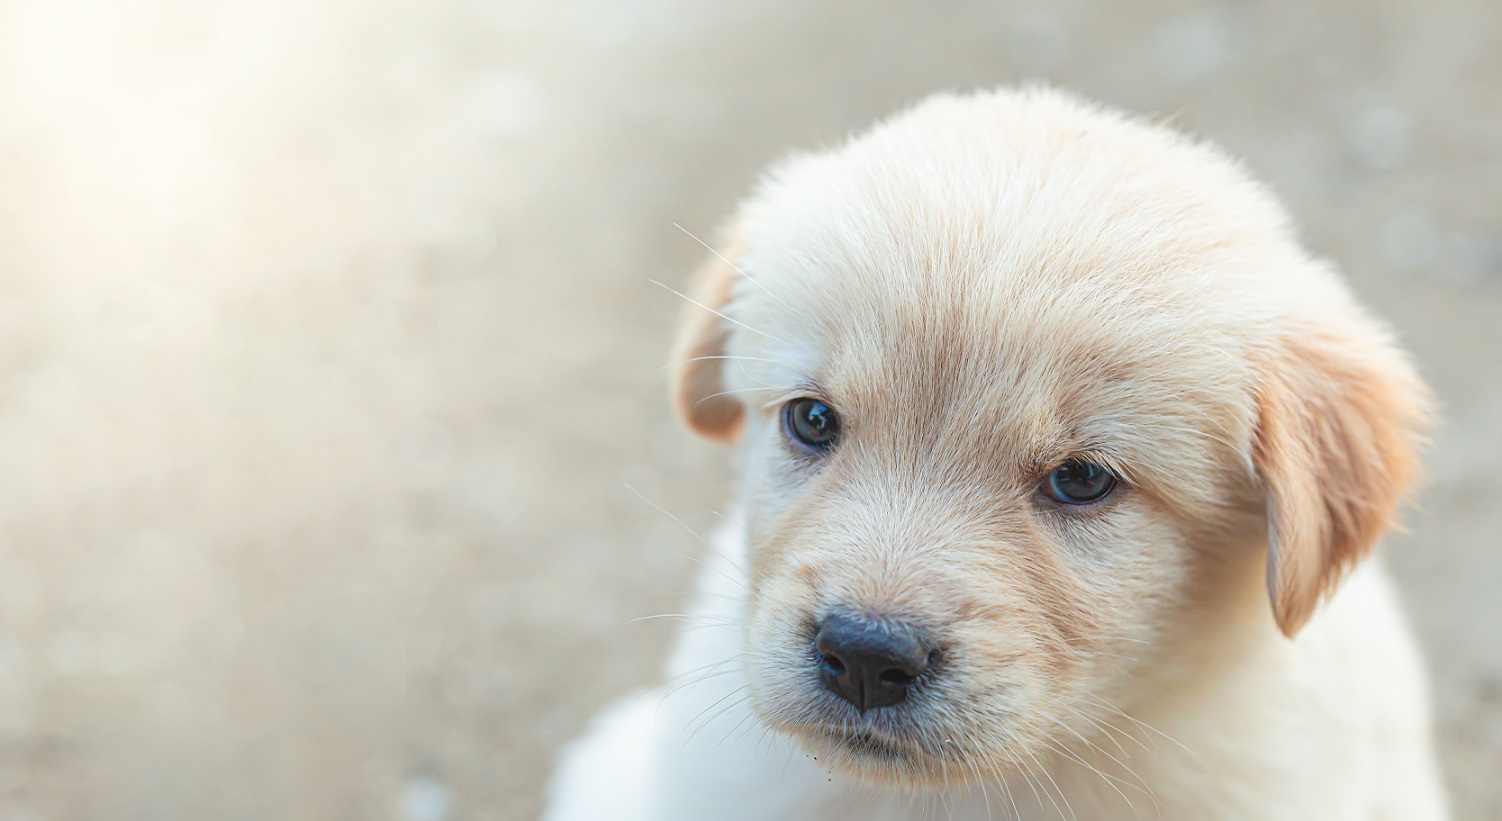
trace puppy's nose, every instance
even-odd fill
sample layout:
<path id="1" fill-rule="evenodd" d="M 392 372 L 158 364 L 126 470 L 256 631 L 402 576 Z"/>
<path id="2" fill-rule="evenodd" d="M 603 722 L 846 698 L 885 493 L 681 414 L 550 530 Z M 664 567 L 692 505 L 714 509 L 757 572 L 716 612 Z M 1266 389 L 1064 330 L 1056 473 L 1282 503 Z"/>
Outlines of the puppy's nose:
<path id="1" fill-rule="evenodd" d="M 916 628 L 904 622 L 880 618 L 871 618 L 845 613 L 835 613 L 828 616 L 815 632 L 814 646 L 821 659 L 821 680 L 825 687 L 863 712 L 869 709 L 897 704 L 906 698 L 910 685 L 928 669 L 932 646 L 927 643 Z"/>

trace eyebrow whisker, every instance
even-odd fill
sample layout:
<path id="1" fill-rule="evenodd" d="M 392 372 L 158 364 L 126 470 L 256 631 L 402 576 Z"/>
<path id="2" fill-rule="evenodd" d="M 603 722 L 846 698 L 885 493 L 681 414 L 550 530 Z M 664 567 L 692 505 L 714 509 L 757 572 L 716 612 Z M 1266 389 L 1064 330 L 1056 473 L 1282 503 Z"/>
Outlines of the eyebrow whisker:
<path id="1" fill-rule="evenodd" d="M 792 306 L 779 297 L 737 265 L 731 261 L 703 240 L 674 221 L 674 226 L 697 242 L 712 254 L 784 307 L 791 311 L 795 310 Z"/>
<path id="2" fill-rule="evenodd" d="M 783 345 L 787 345 L 787 342 L 733 318 L 716 309 L 696 300 L 656 279 L 652 279 L 648 281 L 662 288 L 690 303 L 712 313 L 728 322 Z"/>
<path id="3" fill-rule="evenodd" d="M 714 398 L 731 395 L 764 391 L 778 391 L 784 394 L 795 391 L 795 389 L 782 386 L 768 385 L 767 386 L 736 389 L 721 391 L 704 397 L 696 401 L 695 406 Z"/>

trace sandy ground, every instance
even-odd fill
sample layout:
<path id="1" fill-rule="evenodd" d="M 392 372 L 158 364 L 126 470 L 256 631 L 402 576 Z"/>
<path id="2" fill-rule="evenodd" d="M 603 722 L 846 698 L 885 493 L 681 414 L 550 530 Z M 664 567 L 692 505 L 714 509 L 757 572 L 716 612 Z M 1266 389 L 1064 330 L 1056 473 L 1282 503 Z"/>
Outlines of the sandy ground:
<path id="1" fill-rule="evenodd" d="M 1434 483 L 1390 552 L 1433 665 L 1446 767 L 1462 819 L 1502 818 L 1502 514 L 1490 485 L 1502 444 L 1502 5 L 1489 1 L 1191 7 L 1181 3 L 931 3 L 884 10 L 862 2 L 475 2 L 15 0 L 0 3 L 0 686 L 0 819 L 531 819 L 552 754 L 606 700 L 654 680 L 672 628 L 633 617 L 676 610 L 686 594 L 698 545 L 652 504 L 708 529 L 727 498 L 725 454 L 688 439 L 667 412 L 661 366 L 677 304 L 648 279 L 680 280 L 702 251 L 672 224 L 706 235 L 763 164 L 789 148 L 827 143 L 925 92 L 1045 77 L 1128 108 L 1158 113 L 1227 145 L 1287 196 L 1313 247 L 1340 261 L 1365 299 L 1395 322 L 1445 402 L 1447 420 L 1429 457 Z"/>

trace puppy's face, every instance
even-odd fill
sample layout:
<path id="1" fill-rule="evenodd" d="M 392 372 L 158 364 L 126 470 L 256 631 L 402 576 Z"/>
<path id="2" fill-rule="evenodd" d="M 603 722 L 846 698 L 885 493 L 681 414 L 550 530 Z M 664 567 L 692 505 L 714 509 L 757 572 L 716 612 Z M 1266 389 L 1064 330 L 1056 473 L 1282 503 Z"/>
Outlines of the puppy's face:
<path id="1" fill-rule="evenodd" d="M 678 352 L 678 401 L 689 422 L 706 436 L 741 439 L 751 578 L 746 629 L 749 690 L 760 717 L 834 764 L 873 778 L 934 785 L 1012 769 L 1095 734 L 1099 716 L 1142 701 L 1163 669 L 1184 669 L 1209 640 L 1244 627 L 1245 589 L 1268 582 L 1250 630 L 1296 632 L 1340 575 L 1382 532 L 1412 464 L 1411 433 L 1423 400 L 1419 381 L 1330 273 L 1308 260 L 1291 240 L 1277 205 L 1212 151 L 1051 94 L 937 98 L 833 152 L 784 164 L 742 206 L 725 257 L 707 267 Z"/>

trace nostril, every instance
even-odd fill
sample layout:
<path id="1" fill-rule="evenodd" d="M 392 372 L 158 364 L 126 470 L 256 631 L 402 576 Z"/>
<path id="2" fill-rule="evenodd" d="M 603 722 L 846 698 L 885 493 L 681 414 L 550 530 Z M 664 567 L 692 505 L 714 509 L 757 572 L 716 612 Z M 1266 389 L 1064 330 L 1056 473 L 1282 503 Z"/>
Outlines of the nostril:
<path id="1" fill-rule="evenodd" d="M 880 673 L 878 678 L 881 683 L 896 686 L 903 686 L 908 685 L 915 681 L 917 677 L 909 674 L 899 669 L 889 669 Z"/>
<path id="2" fill-rule="evenodd" d="M 829 655 L 823 655 L 821 658 L 822 667 L 830 674 L 836 676 L 840 676 L 845 674 L 847 670 L 846 666 L 839 658 Z"/>

